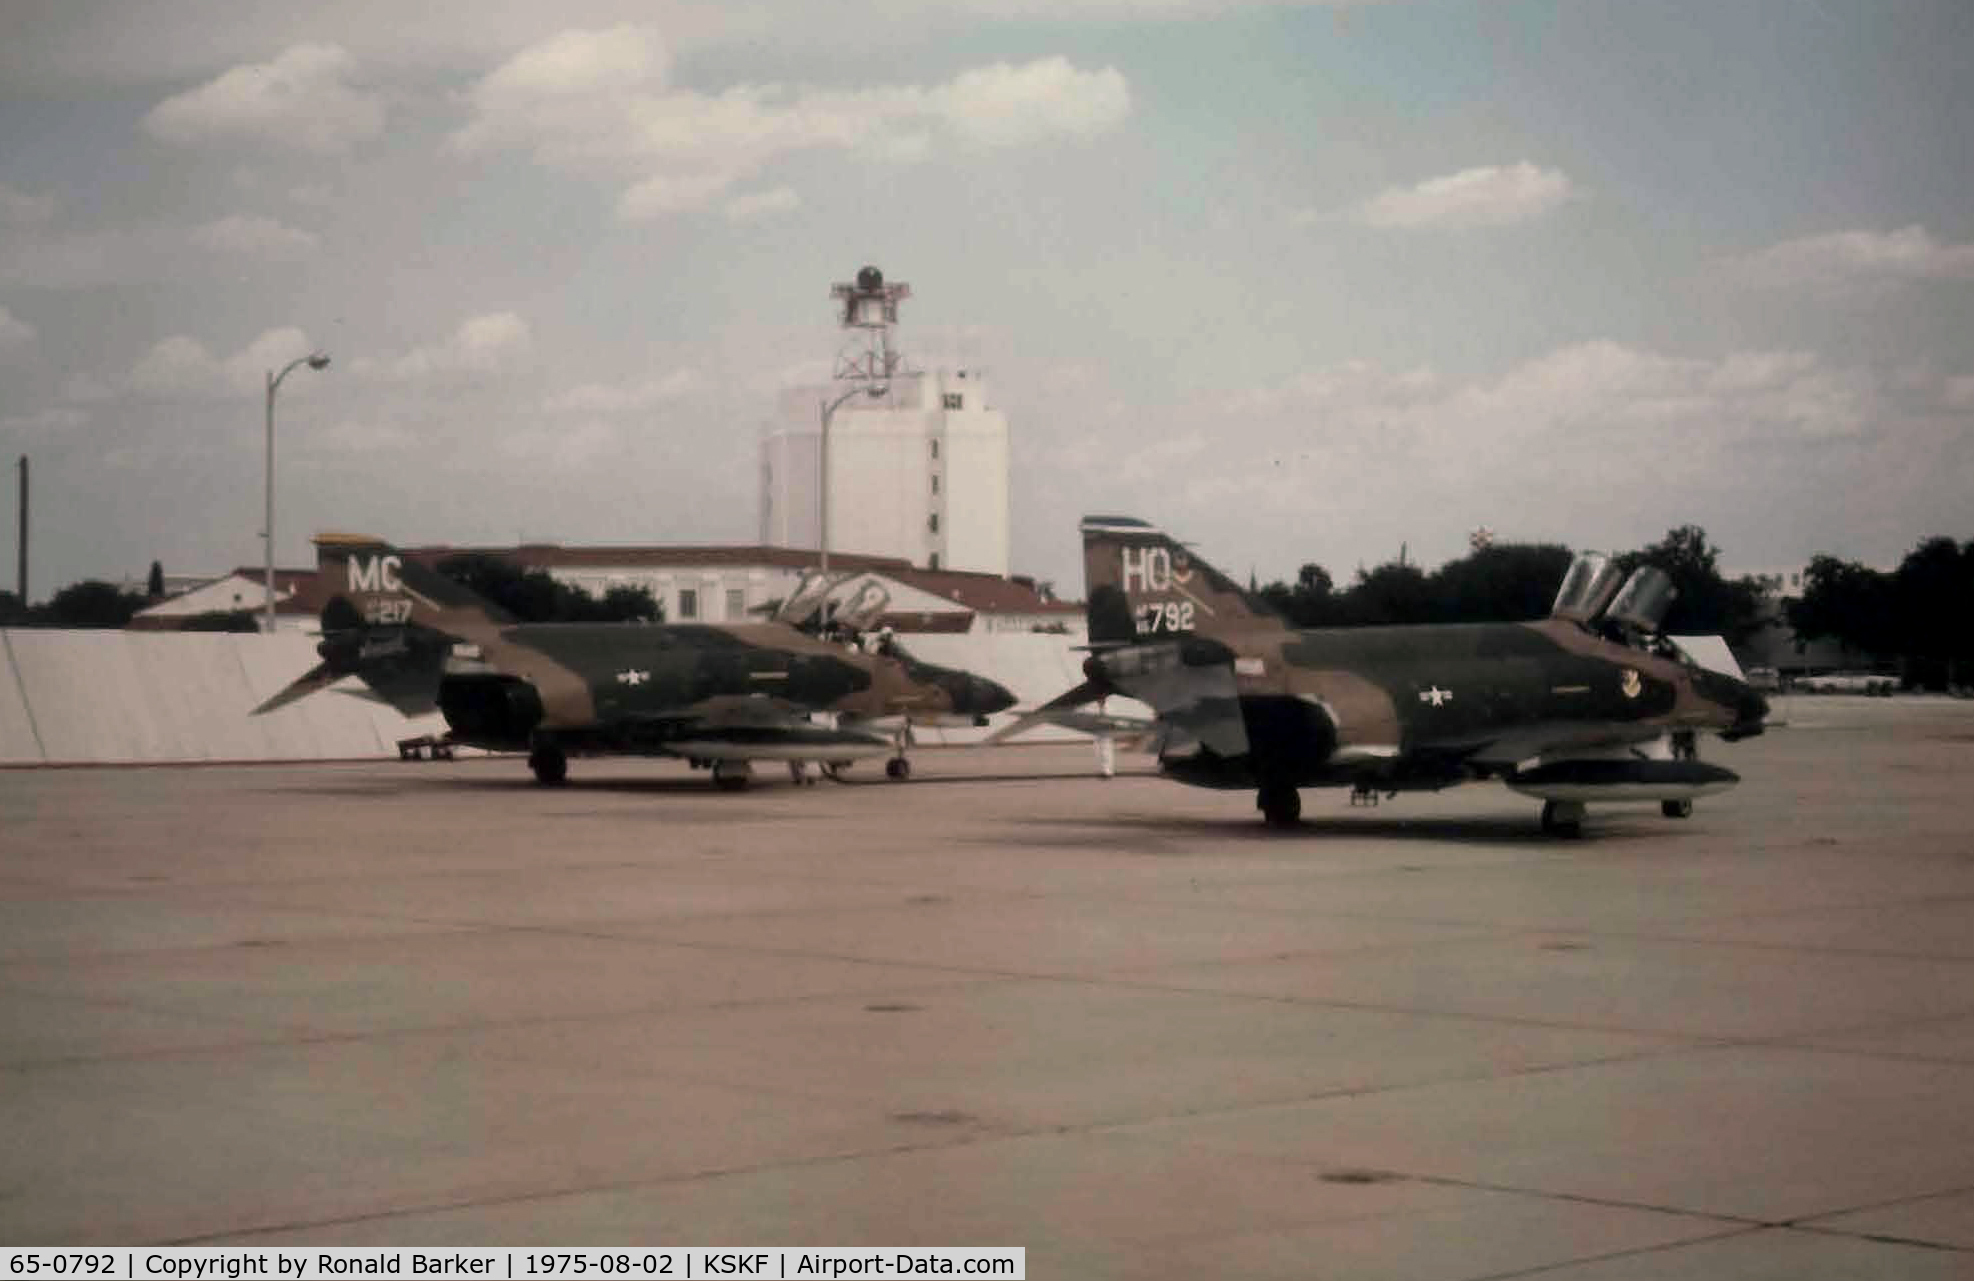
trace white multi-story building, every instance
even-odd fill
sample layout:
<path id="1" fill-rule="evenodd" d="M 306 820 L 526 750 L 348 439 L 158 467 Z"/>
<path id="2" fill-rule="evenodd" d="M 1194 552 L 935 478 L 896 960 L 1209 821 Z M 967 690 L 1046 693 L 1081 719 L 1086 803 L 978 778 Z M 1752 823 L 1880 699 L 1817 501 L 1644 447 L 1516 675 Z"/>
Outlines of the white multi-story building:
<path id="1" fill-rule="evenodd" d="M 1009 440 L 1006 416 L 990 405 L 986 380 L 976 371 L 957 369 L 897 375 L 880 397 L 851 396 L 832 415 L 829 437 L 830 551 L 897 557 L 923 567 L 1006 575 L 1009 570 Z M 839 385 L 790 398 L 781 421 L 761 442 L 761 542 L 786 547 L 821 547 L 820 405 L 842 393 Z"/>
<path id="2" fill-rule="evenodd" d="M 1007 419 L 989 404 L 987 386 L 979 371 L 962 367 L 924 372 L 911 368 L 891 344 L 901 302 L 912 295 L 909 284 L 887 280 L 874 265 L 831 288 L 847 343 L 837 356 L 832 383 L 789 396 L 761 442 L 760 529 L 763 544 L 892 557 L 935 571 L 963 571 L 1005 576 L 1009 568 L 1009 452 Z"/>

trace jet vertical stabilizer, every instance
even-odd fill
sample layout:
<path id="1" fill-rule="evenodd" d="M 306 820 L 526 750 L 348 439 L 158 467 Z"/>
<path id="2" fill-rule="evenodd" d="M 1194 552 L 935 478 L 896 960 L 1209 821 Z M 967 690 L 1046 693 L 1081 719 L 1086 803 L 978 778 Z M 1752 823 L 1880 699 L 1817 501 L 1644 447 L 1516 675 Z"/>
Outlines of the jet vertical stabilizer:
<path id="1" fill-rule="evenodd" d="M 383 541 L 363 535 L 318 534 L 318 578 L 332 598 L 325 610 L 325 633 L 333 627 L 327 616 L 340 598 L 354 611 L 340 612 L 336 628 L 418 625 L 459 640 L 477 641 L 516 621 L 502 609 L 463 586 L 403 554 Z"/>
<path id="2" fill-rule="evenodd" d="M 1090 644 L 1100 647 L 1186 634 L 1215 637 L 1251 631 L 1285 631 L 1288 625 L 1270 607 L 1210 565 L 1195 559 L 1187 548 L 1144 521 L 1126 517 L 1087 516 L 1081 521 Z"/>
<path id="3" fill-rule="evenodd" d="M 267 713 L 354 674 L 376 697 L 409 717 L 437 710 L 436 691 L 455 640 L 482 640 L 513 620 L 491 602 L 403 555 L 379 539 L 363 535 L 325 534 L 317 536 L 318 580 L 330 595 L 321 615 L 320 663 L 253 710 L 255 715 Z"/>

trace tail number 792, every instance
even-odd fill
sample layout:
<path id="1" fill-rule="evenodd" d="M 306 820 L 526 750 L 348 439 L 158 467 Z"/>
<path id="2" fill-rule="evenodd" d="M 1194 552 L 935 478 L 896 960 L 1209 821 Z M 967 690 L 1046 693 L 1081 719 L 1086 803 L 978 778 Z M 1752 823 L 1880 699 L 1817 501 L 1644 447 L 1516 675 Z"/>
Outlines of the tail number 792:
<path id="1" fill-rule="evenodd" d="M 1188 631 L 1194 627 L 1195 605 L 1189 601 L 1177 601 L 1145 605 L 1139 611 L 1140 631 L 1149 634 Z"/>

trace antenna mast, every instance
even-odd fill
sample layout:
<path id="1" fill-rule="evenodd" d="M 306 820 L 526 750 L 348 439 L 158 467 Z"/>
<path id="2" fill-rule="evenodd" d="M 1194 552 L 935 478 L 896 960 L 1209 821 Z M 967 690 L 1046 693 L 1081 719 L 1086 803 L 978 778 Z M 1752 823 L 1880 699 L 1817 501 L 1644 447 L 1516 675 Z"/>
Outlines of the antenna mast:
<path id="1" fill-rule="evenodd" d="M 838 324 L 850 334 L 836 356 L 832 378 L 874 386 L 889 384 L 895 375 L 906 370 L 904 359 L 891 345 L 891 331 L 898 321 L 898 303 L 911 295 L 910 286 L 905 282 L 886 283 L 882 272 L 873 265 L 860 268 L 854 283 L 835 283 L 831 295 L 842 305 Z"/>

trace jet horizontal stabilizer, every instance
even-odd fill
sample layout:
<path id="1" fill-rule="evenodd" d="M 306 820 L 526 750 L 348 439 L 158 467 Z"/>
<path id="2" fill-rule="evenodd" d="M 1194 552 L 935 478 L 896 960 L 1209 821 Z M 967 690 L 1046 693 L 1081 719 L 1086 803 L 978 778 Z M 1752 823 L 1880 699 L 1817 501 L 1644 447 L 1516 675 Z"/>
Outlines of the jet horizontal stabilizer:
<path id="1" fill-rule="evenodd" d="M 1250 748 L 1230 651 L 1213 643 L 1194 639 L 1190 642 L 1132 646 L 1093 656 L 1085 664 L 1111 688 L 1149 705 L 1159 718 L 1222 758 L 1245 756 Z"/>
<path id="2" fill-rule="evenodd" d="M 1072 725 L 1068 717 L 1090 715 L 1076 710 L 1113 692 L 1108 683 L 1097 677 L 1075 686 L 990 734 L 984 741 L 984 745 L 997 744 L 1044 724 Z"/>
<path id="3" fill-rule="evenodd" d="M 251 715 L 262 715 L 280 708 L 327 687 L 342 679 L 348 673 L 334 669 L 327 661 L 319 663 L 252 710 Z"/>

